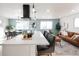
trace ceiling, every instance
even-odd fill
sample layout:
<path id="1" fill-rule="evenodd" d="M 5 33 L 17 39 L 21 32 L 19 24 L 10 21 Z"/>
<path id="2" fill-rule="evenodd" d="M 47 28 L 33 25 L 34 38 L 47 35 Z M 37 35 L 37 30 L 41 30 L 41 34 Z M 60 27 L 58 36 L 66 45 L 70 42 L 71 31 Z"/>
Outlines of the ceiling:
<path id="1" fill-rule="evenodd" d="M 77 13 L 79 12 L 79 3 L 46 3 L 48 4 L 45 3 L 43 4 L 35 4 L 36 7 L 40 6 L 39 7 L 47 8 L 47 12 L 48 12 L 52 13 L 55 17 L 61 17 L 66 16 Z"/>
<path id="2" fill-rule="evenodd" d="M 41 18 L 44 17 L 44 18 L 48 16 L 49 18 L 58 18 L 59 17 L 67 16 L 72 14 L 74 14 L 79 12 L 79 3 L 36 3 L 34 5 L 36 10 L 36 9 L 39 17 L 38 18 Z M 19 16 L 22 17 L 22 11 L 21 10 L 22 10 L 22 6 L 23 4 L 27 4 L 27 3 L 3 3 L 2 4 L 0 3 L 0 16 L 5 16 L 8 17 L 9 16 L 9 17 L 13 17 L 14 16 L 15 17 Z M 28 3 L 29 4 L 31 5 L 31 8 L 33 6 L 33 3 Z M 42 16 L 43 14 L 44 16 Z M 20 10 L 18 11 L 18 10 Z M 13 10 L 13 11 L 12 10 Z M 18 13 L 17 13 L 18 12 Z"/>

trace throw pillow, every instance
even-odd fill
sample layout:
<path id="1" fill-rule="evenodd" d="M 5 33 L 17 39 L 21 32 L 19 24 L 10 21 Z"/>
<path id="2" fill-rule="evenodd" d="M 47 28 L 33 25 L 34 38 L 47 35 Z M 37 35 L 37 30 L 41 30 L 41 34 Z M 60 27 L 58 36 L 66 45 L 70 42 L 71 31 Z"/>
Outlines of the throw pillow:
<path id="1" fill-rule="evenodd" d="M 75 40 L 79 38 L 79 35 L 73 35 L 73 40 Z"/>
<path id="2" fill-rule="evenodd" d="M 66 31 L 61 31 L 61 34 L 65 36 L 67 36 L 68 35 Z"/>

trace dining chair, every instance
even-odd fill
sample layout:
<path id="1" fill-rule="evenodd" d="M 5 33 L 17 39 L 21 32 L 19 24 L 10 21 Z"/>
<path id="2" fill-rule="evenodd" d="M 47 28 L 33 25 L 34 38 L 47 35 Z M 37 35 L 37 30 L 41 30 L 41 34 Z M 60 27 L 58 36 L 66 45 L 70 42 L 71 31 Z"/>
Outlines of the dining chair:
<path id="1" fill-rule="evenodd" d="M 48 33 L 47 31 L 44 31 L 43 36 L 44 34 L 45 38 Z"/>
<path id="2" fill-rule="evenodd" d="M 39 45 L 37 46 L 38 56 L 43 55 L 52 56 L 52 53 L 54 53 L 55 47 L 55 37 L 53 36 L 49 33 L 47 34 L 47 38 L 46 38 L 49 43 L 49 45 Z"/>

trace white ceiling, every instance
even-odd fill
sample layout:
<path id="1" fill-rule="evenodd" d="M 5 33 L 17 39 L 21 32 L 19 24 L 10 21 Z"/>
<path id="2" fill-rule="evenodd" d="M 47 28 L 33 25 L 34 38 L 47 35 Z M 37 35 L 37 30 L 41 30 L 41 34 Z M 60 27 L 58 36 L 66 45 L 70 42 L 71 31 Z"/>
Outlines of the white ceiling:
<path id="1" fill-rule="evenodd" d="M 44 8 L 47 8 L 48 12 L 51 12 L 55 17 L 63 17 L 63 16 L 68 16 L 68 15 L 74 14 L 79 12 L 79 3 L 47 3 L 47 4 L 44 3 L 44 4 L 35 4 L 35 6 L 40 7 L 40 6 Z M 48 10 L 49 9 L 49 10 Z M 50 11 L 49 11 L 50 10 Z"/>
<path id="2" fill-rule="evenodd" d="M 71 14 L 78 13 L 79 12 L 79 3 L 36 3 L 34 4 L 35 5 L 35 8 L 37 11 L 39 17 L 38 18 L 47 17 L 48 16 L 49 18 L 58 18 L 58 17 L 68 16 L 68 15 L 71 15 Z M 6 4 L 4 3 L 4 4 L 2 4 L 0 3 L 0 16 L 9 16 L 10 17 L 12 15 L 13 18 L 13 16 L 16 17 L 16 16 L 21 16 L 22 17 L 22 11 L 20 11 L 20 8 L 22 10 L 22 5 L 23 5 L 23 3 L 14 3 L 13 5 L 12 3 L 8 3 L 8 4 L 7 3 Z M 31 5 L 31 7 L 34 5 L 32 3 L 29 3 Z M 20 11 L 20 13 L 16 13 Z M 44 16 L 41 16 L 44 15 Z M 26 3 L 26 4 L 28 4 Z M 13 10 L 13 11 L 12 10 Z M 19 11 L 18 10 L 19 10 Z"/>

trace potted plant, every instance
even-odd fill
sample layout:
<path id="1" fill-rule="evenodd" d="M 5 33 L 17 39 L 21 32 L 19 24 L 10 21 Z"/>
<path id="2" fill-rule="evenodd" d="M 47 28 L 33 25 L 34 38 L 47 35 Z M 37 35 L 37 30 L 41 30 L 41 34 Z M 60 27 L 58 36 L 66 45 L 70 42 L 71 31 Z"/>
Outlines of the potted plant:
<path id="1" fill-rule="evenodd" d="M 12 29 L 13 31 L 13 29 L 12 25 L 8 25 L 7 27 L 6 25 L 6 29 L 9 33 Z"/>
<path id="2" fill-rule="evenodd" d="M 56 30 L 59 31 L 61 30 L 61 26 L 59 22 L 56 24 Z"/>

